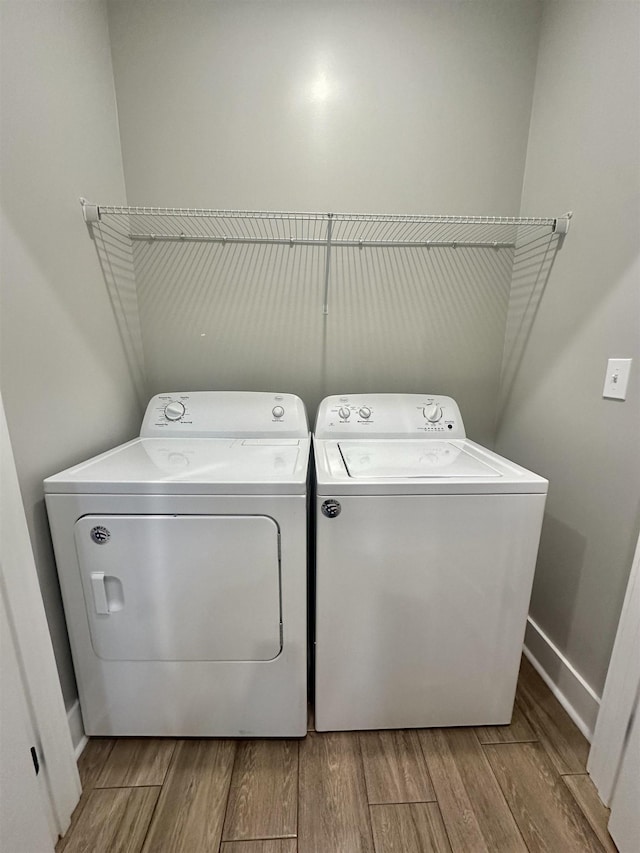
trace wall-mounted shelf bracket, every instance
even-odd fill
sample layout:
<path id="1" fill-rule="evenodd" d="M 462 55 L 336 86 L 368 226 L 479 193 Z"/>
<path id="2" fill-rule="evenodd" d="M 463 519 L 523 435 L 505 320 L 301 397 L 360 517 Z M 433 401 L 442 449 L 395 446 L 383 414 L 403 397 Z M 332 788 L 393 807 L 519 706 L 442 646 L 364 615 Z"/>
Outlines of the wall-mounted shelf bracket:
<path id="1" fill-rule="evenodd" d="M 553 233 L 557 234 L 561 236 L 566 235 L 568 232 L 573 213 L 571 210 L 561 217 L 556 218 L 553 225 Z"/>
<path id="2" fill-rule="evenodd" d="M 82 208 L 84 221 L 88 224 L 94 223 L 100 221 L 100 209 L 98 205 L 87 202 L 87 200 L 81 197 L 80 201 Z"/>
<path id="3" fill-rule="evenodd" d="M 330 260 L 332 240 L 332 236 L 333 214 L 329 213 L 328 216 L 326 240 L 325 270 L 324 287 L 323 314 L 328 315 L 328 299 L 330 276 Z"/>

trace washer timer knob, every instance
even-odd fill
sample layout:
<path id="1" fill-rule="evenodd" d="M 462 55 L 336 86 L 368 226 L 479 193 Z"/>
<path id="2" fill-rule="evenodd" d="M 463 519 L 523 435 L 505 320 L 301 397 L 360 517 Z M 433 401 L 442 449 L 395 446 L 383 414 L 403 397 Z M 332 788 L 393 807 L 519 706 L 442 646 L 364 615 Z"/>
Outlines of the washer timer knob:
<path id="1" fill-rule="evenodd" d="M 348 408 L 343 406 L 339 409 L 338 413 L 340 418 L 344 420 L 346 420 L 350 417 L 351 413 L 350 409 L 348 409 Z"/>
<path id="2" fill-rule="evenodd" d="M 363 407 L 359 410 L 359 414 L 361 418 L 366 420 L 366 419 L 370 418 L 371 414 L 371 409 L 367 407 Z"/>
<path id="3" fill-rule="evenodd" d="M 172 401 L 165 406 L 164 410 L 164 414 L 167 420 L 172 421 L 179 421 L 184 415 L 186 410 L 184 404 L 178 401 Z"/>
<path id="4" fill-rule="evenodd" d="M 424 407 L 423 412 L 424 416 L 429 422 L 434 423 L 438 422 L 442 416 L 442 410 L 436 403 Z"/>
<path id="5" fill-rule="evenodd" d="M 272 414 L 274 418 L 278 419 L 282 418 L 285 412 L 284 408 L 281 406 L 275 406 L 272 410 Z"/>

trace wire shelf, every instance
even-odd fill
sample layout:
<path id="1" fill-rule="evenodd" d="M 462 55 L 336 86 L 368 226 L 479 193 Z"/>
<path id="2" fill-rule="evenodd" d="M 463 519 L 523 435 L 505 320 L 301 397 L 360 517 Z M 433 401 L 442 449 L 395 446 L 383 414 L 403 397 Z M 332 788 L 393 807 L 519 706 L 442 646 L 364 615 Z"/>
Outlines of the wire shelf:
<path id="1" fill-rule="evenodd" d="M 85 222 L 94 223 L 119 221 L 132 241 L 243 243 L 305 245 L 364 248 L 415 247 L 438 247 L 513 248 L 526 231 L 564 234 L 568 229 L 571 213 L 558 217 L 525 217 L 324 213 L 226 210 L 188 208 L 133 207 L 90 204 L 82 199 Z"/>
<path id="2" fill-rule="evenodd" d="M 98 205 L 81 198 L 84 220 L 90 226 L 109 230 L 115 237 L 136 243 L 182 243 L 253 244 L 321 247 L 325 249 L 323 313 L 327 315 L 332 249 L 343 248 L 368 249 L 395 248 L 454 249 L 511 250 L 542 238 L 563 236 L 568 232 L 572 212 L 556 217 L 530 217 L 329 213 L 259 211 Z"/>

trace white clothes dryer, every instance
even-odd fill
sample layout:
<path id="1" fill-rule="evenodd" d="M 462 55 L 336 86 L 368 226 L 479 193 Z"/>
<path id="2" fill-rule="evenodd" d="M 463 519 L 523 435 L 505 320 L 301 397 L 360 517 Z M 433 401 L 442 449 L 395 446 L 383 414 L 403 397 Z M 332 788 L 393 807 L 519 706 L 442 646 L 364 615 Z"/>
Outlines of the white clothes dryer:
<path id="1" fill-rule="evenodd" d="M 307 725 L 307 491 L 310 438 L 303 401 L 293 395 L 250 392 L 194 392 L 157 395 L 148 405 L 139 438 L 45 480 L 44 488 L 86 734 L 91 735 L 221 736 L 304 736 Z"/>
<path id="2" fill-rule="evenodd" d="M 506 724 L 511 718 L 548 482 L 467 439 L 458 406 L 452 398 L 436 395 L 356 394 L 327 397 L 319 407 L 314 438 L 316 469 L 316 578 L 315 723 L 318 731 Z"/>

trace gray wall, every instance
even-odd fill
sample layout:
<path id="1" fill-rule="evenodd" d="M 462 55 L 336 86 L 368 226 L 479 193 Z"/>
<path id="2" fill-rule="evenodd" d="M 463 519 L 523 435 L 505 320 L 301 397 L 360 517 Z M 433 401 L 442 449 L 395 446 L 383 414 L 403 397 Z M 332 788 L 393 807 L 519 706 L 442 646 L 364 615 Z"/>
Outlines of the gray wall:
<path id="1" fill-rule="evenodd" d="M 519 364 L 508 366 L 515 376 L 500 420 L 497 449 L 549 478 L 550 489 L 530 614 L 598 694 L 602 690 L 639 528 L 640 480 L 640 195 L 640 3 L 549 2 L 545 3 L 522 205 L 522 211 L 574 208 L 573 228 L 558 255 Z M 605 368 L 608 357 L 633 357 L 631 383 L 626 403 L 601 399 Z"/>
<path id="2" fill-rule="evenodd" d="M 537 49 L 539 4 L 526 1 L 446 2 L 180 2 L 110 2 L 109 17 L 127 193 L 130 204 L 245 209 L 420 213 L 517 214 L 519 207 Z M 303 396 L 312 414 L 323 395 L 344 391 L 429 391 L 457 396 L 471 436 L 492 444 L 512 258 L 491 251 L 337 250 L 333 255 L 330 315 L 322 317 L 323 255 L 305 249 L 140 245 L 135 248 L 141 322 L 150 393 L 187 387 L 290 390 Z"/>
<path id="3" fill-rule="evenodd" d="M 95 250 L 82 220 L 78 198 L 82 195 L 125 202 L 105 4 L 98 2 L 4 2 L 0 3 L 1 106 L 2 306 L 0 335 L 1 387 L 37 567 L 66 704 L 74 702 L 76 692 L 43 500 L 42 478 L 133 436 L 139 427 L 140 411 Z"/>
<path id="4" fill-rule="evenodd" d="M 518 213 L 537 47 L 539 4 L 524 0 L 381 2 L 353 0 L 344 2 L 197 0 L 141 2 L 109 2 L 109 18 L 127 190 L 130 204 L 281 210 L 353 210 L 364 212 Z"/>

